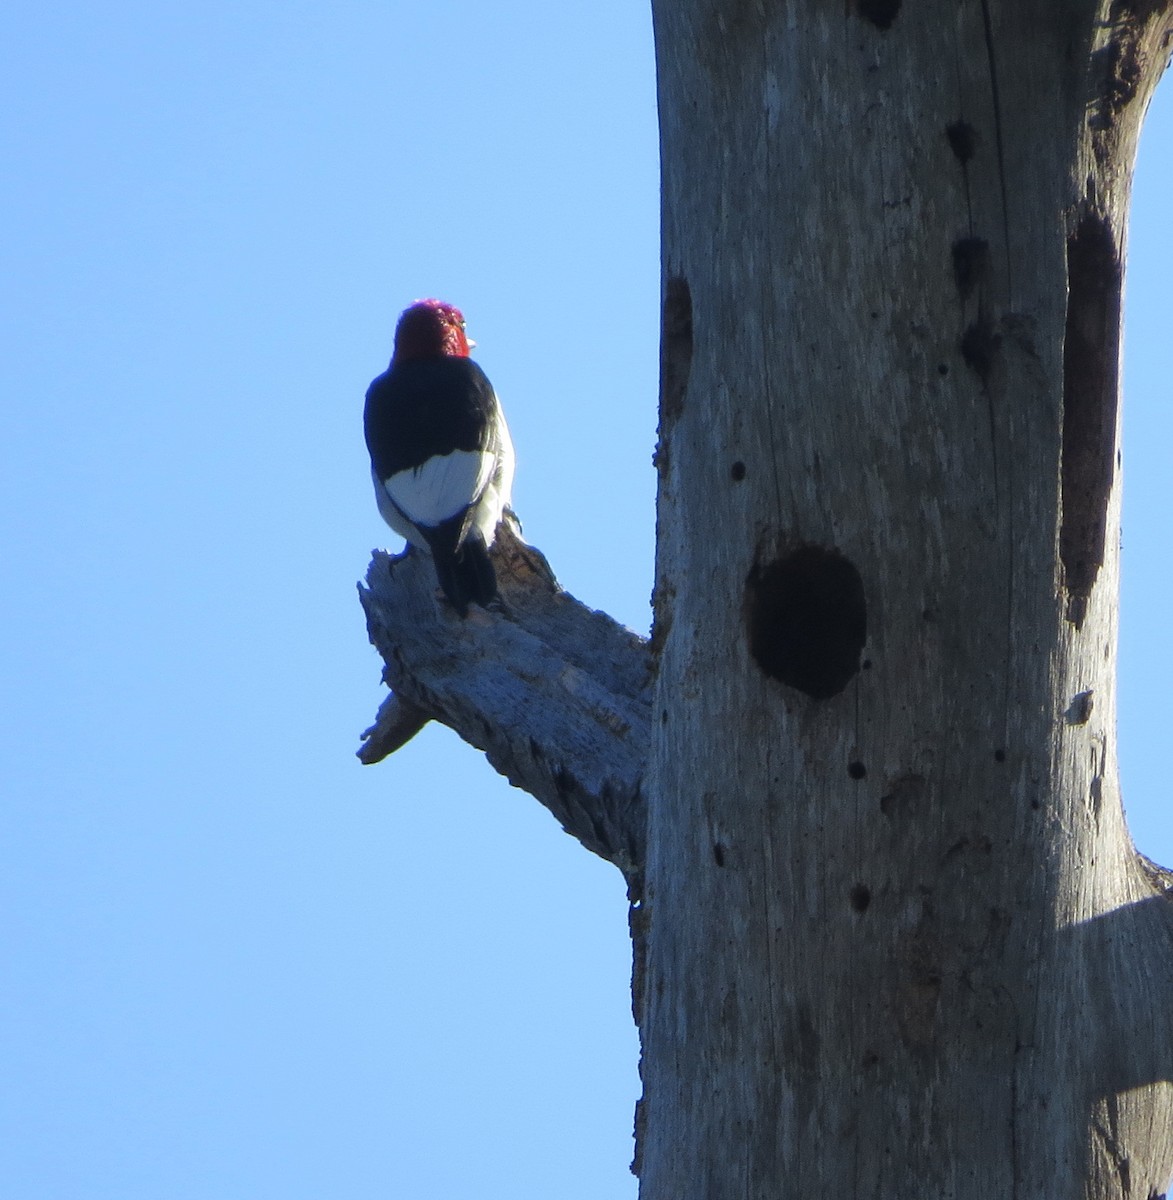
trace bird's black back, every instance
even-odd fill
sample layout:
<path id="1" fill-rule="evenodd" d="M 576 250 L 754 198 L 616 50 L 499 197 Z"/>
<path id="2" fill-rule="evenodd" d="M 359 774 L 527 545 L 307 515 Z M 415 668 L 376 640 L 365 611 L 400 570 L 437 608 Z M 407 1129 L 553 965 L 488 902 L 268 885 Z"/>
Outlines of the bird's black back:
<path id="1" fill-rule="evenodd" d="M 385 479 L 402 470 L 420 466 L 430 458 L 456 450 L 477 451 L 488 449 L 492 434 L 491 419 L 496 406 L 495 393 L 486 375 L 476 363 L 465 357 L 435 357 L 397 362 L 372 382 L 365 398 L 364 431 L 373 466 L 380 479 Z"/>

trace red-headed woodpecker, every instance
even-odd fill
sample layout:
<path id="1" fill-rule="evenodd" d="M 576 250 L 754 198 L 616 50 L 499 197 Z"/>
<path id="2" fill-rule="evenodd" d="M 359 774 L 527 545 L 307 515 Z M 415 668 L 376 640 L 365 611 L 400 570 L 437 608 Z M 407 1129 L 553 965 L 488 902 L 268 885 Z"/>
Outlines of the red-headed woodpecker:
<path id="1" fill-rule="evenodd" d="M 470 357 L 463 315 L 453 306 L 431 298 L 414 303 L 402 313 L 396 328 L 393 355 L 388 370 L 373 381 L 365 396 L 364 427 L 379 511 L 390 527 L 414 545 L 431 551 L 441 589 L 458 614 L 465 617 L 470 601 L 484 606 L 497 595 L 496 576 L 488 553 L 505 506 L 509 503 L 514 469 L 514 451 L 493 385 Z"/>

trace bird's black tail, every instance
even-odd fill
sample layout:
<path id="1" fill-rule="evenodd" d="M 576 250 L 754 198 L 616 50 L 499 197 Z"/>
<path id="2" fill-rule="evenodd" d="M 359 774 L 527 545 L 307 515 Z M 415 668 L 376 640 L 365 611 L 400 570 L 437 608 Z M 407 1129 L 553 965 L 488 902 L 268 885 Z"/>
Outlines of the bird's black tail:
<path id="1" fill-rule="evenodd" d="M 449 602 L 462 617 L 466 616 L 468 603 L 476 603 L 484 607 L 498 595 L 495 572 L 488 550 L 479 532 L 472 528 L 462 544 L 456 545 L 460 531 L 459 523 L 454 523 L 455 529 L 448 527 L 449 522 L 437 528 L 429 539 L 439 584 Z"/>

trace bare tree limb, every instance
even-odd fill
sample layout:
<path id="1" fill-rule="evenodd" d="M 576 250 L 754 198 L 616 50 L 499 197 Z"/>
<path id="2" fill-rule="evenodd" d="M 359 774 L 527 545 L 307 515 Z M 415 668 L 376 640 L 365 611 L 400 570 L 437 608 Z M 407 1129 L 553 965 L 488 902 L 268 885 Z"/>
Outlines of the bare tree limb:
<path id="1" fill-rule="evenodd" d="M 493 550 L 501 597 L 489 612 L 474 606 L 463 621 L 438 597 L 431 560 L 418 550 L 395 556 L 376 551 L 360 594 L 371 640 L 385 661 L 384 681 L 393 689 L 358 752 L 363 763 L 375 763 L 400 747 L 430 719 L 439 720 L 486 754 L 491 764 L 515 785 L 533 794 L 582 845 L 617 865 L 632 883 L 644 859 L 644 811 L 641 783 L 649 743 L 652 660 L 648 642 L 605 615 L 587 608 L 559 587 L 544 557 L 503 523 Z"/>

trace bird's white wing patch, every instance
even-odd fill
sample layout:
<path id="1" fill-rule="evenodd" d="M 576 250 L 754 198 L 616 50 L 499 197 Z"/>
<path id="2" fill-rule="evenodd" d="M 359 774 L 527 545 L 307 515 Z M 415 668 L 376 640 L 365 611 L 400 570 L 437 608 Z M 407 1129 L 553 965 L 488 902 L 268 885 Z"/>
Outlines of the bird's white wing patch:
<path id="1" fill-rule="evenodd" d="M 426 540 L 418 529 L 404 517 L 392 502 L 384 483 L 372 466 L 372 477 L 379 513 L 390 527 L 412 544 L 419 546 L 426 546 Z"/>
<path id="2" fill-rule="evenodd" d="M 398 472 L 382 482 L 389 496 L 401 512 L 417 525 L 434 526 L 452 517 L 479 499 L 493 471 L 495 461 L 493 453 L 472 451 L 454 451 L 446 455 L 432 457 L 419 467 Z"/>
<path id="3" fill-rule="evenodd" d="M 493 544 L 496 528 L 505 507 L 510 502 L 515 462 L 514 452 L 508 429 L 499 407 L 495 417 L 495 425 L 498 443 L 494 468 L 473 513 L 472 525 L 479 531 L 487 547 Z"/>

